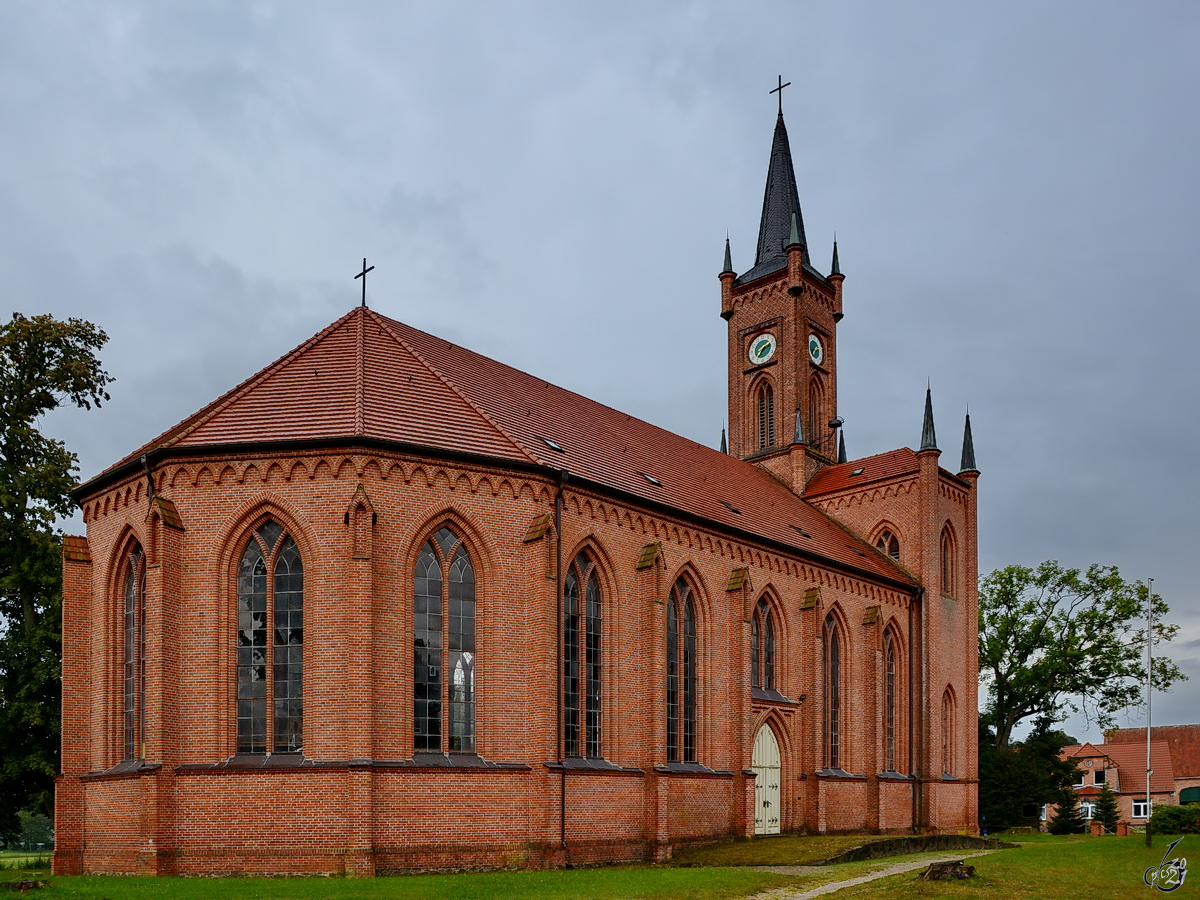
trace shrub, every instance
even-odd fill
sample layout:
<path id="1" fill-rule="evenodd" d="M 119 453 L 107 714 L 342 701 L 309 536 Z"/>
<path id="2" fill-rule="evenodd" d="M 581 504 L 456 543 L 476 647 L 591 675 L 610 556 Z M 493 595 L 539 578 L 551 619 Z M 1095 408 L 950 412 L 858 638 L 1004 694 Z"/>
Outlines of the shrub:
<path id="1" fill-rule="evenodd" d="M 1200 805 L 1176 806 L 1162 805 L 1154 807 L 1150 824 L 1152 831 L 1158 834 L 1200 834 Z"/>

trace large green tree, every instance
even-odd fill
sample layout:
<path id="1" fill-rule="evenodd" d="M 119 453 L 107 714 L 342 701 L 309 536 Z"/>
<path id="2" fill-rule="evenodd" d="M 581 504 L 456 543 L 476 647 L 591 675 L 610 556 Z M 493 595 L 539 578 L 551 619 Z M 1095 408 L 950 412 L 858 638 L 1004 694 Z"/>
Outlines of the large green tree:
<path id="1" fill-rule="evenodd" d="M 1083 712 L 1087 720 L 1103 726 L 1114 724 L 1114 714 L 1144 701 L 1146 585 L 1125 581 L 1115 567 L 1094 565 L 1085 570 L 1065 568 L 1055 561 L 1046 561 L 1035 568 L 1013 565 L 994 571 L 981 581 L 979 593 L 979 654 L 980 680 L 988 692 L 982 720 L 993 729 L 997 750 L 1008 746 L 1015 726 L 1030 718 L 1050 724 L 1062 721 L 1071 713 Z M 1153 684 L 1162 691 L 1186 677 L 1171 660 L 1158 653 L 1153 660 Z M 1164 621 L 1169 608 L 1160 596 L 1153 595 L 1154 643 L 1172 640 L 1178 628 Z"/>
<path id="2" fill-rule="evenodd" d="M 999 749 L 995 745 L 995 734 L 981 723 L 979 737 L 979 809 L 982 825 L 990 834 L 1016 826 L 1036 824 L 1043 804 L 1061 804 L 1069 794 L 1073 795 L 1077 776 L 1077 767 L 1074 759 L 1062 759 L 1059 754 L 1064 746 L 1076 743 L 1076 739 L 1059 730 L 1050 728 L 1041 720 L 1024 740 Z"/>
<path id="3" fill-rule="evenodd" d="M 112 379 L 101 367 L 96 354 L 108 337 L 92 323 L 73 318 L 62 322 L 48 315 L 28 317 L 15 313 L 10 321 L 0 326 L 0 749 L 0 832 L 11 833 L 17 825 L 17 811 L 51 812 L 53 779 L 58 770 L 60 656 L 61 640 L 61 534 L 54 523 L 74 509 L 69 492 L 76 482 L 77 458 L 62 442 L 44 435 L 39 428 L 43 415 L 59 406 L 72 405 L 87 409 L 109 398 L 104 388 Z"/>

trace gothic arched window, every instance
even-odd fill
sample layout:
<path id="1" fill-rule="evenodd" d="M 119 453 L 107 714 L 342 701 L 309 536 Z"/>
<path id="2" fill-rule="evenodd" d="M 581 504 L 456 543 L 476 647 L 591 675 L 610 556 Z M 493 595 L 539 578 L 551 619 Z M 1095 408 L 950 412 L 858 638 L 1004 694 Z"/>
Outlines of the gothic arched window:
<path id="1" fill-rule="evenodd" d="M 563 631 L 564 755 L 597 758 L 601 756 L 601 681 L 602 619 L 601 592 L 595 565 L 585 552 L 580 552 L 571 564 L 564 582 Z M 583 754 L 580 740 L 581 714 L 583 719 Z"/>
<path id="2" fill-rule="evenodd" d="M 833 769 L 841 768 L 842 661 L 842 645 L 840 633 L 834 618 L 831 614 L 825 619 L 824 640 L 825 741 L 826 767 Z"/>
<path id="3" fill-rule="evenodd" d="M 941 533 L 941 569 L 942 593 L 947 596 L 955 596 L 955 586 L 956 571 L 955 560 L 954 541 L 948 525 Z"/>
<path id="4" fill-rule="evenodd" d="M 442 527 L 420 549 L 414 574 L 414 751 L 419 752 L 475 752 L 475 668 L 476 664 L 475 617 L 476 584 L 474 568 L 464 542 L 448 527 Z M 447 740 L 443 743 L 443 731 L 447 732 Z"/>
<path id="5" fill-rule="evenodd" d="M 770 606 L 765 597 L 758 600 L 752 620 L 751 645 L 751 671 L 752 687 L 770 690 L 775 690 L 775 635 Z"/>
<path id="6" fill-rule="evenodd" d="M 953 773 L 955 760 L 955 707 L 954 698 L 951 690 L 948 686 L 942 697 L 942 725 L 941 746 L 942 768 L 943 773 L 948 775 Z"/>
<path id="7" fill-rule="evenodd" d="M 252 534 L 240 559 L 237 584 L 238 604 L 238 627 L 237 748 L 239 753 L 300 752 L 303 746 L 303 566 L 297 545 L 278 523 L 268 520 Z"/>
<path id="8" fill-rule="evenodd" d="M 695 606 L 690 585 L 681 576 L 673 585 L 667 607 L 667 756 L 669 761 L 696 762 L 697 684 L 697 655 Z"/>
<path id="9" fill-rule="evenodd" d="M 822 387 L 819 379 L 813 378 L 809 385 L 808 410 L 808 439 L 811 444 L 824 452 L 824 442 L 829 429 L 827 423 L 823 420 L 824 396 Z"/>
<path id="10" fill-rule="evenodd" d="M 122 660 L 123 712 L 123 760 L 131 760 L 145 758 L 144 739 L 145 651 L 145 564 L 144 555 L 139 545 L 135 544 L 126 555 L 122 582 L 123 604 L 123 647 Z"/>
<path id="11" fill-rule="evenodd" d="M 894 533 L 889 529 L 885 529 L 879 536 L 876 542 L 876 547 L 883 553 L 893 559 L 899 560 L 900 555 L 900 547 L 898 539 Z"/>
<path id="12" fill-rule="evenodd" d="M 775 423 L 773 389 L 768 382 L 764 381 L 760 386 L 757 392 L 758 426 L 758 443 L 759 449 L 764 449 L 775 445 Z"/>

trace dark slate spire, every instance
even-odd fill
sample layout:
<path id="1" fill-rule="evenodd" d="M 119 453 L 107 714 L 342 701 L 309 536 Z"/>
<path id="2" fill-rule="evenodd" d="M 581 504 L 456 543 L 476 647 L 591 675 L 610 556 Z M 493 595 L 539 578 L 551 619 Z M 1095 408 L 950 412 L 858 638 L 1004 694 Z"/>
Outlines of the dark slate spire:
<path id="1" fill-rule="evenodd" d="M 979 471 L 976 466 L 969 412 L 969 409 L 966 415 L 963 440 L 961 462 L 959 474 L 968 473 L 976 473 Z"/>
<path id="2" fill-rule="evenodd" d="M 837 463 L 840 464 L 848 461 L 844 437 L 844 432 L 839 431 Z"/>
<path id="3" fill-rule="evenodd" d="M 722 274 L 734 272 L 731 260 L 731 250 L 729 237 L 727 236 L 725 247 L 724 262 Z"/>
<path id="4" fill-rule="evenodd" d="M 931 395 L 931 389 L 927 387 L 922 435 L 921 440 L 920 451 L 931 450 L 938 450 L 937 446 L 934 423 Z"/>
<path id="5" fill-rule="evenodd" d="M 841 275 L 840 267 L 839 263 L 836 236 L 834 238 L 832 260 L 830 270 L 830 275 Z"/>
<path id="6" fill-rule="evenodd" d="M 727 454 L 728 452 L 728 447 L 725 427 L 723 426 L 721 431 L 720 448 L 720 452 Z"/>
<path id="7" fill-rule="evenodd" d="M 800 408 L 797 408 L 795 412 L 794 429 L 793 443 L 800 444 L 806 443 L 803 432 L 802 415 Z"/>
<path id="8" fill-rule="evenodd" d="M 787 133 L 781 112 L 777 118 L 772 146 L 763 203 L 755 265 L 738 279 L 739 283 L 785 268 L 788 261 L 784 249 L 792 235 L 792 214 L 796 215 L 796 242 L 804 246 L 803 264 L 811 268 L 807 244 Z"/>

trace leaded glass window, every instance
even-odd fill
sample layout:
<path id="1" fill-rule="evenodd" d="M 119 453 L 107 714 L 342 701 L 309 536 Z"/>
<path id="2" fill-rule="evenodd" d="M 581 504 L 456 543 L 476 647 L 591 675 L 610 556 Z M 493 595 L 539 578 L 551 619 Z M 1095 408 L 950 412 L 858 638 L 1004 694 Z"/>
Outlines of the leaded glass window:
<path id="1" fill-rule="evenodd" d="M 672 588 L 667 610 L 667 753 L 669 761 L 696 762 L 697 712 L 697 631 L 695 607 L 691 589 L 686 580 L 680 577 Z"/>
<path id="2" fill-rule="evenodd" d="M 775 689 L 775 668 L 774 629 L 770 607 L 765 597 L 758 600 L 752 620 L 751 653 L 752 687 L 770 690 Z"/>
<path id="3" fill-rule="evenodd" d="M 824 631 L 825 641 L 825 697 L 826 749 L 827 767 L 832 768 L 841 768 L 840 737 L 842 684 L 841 659 L 841 638 L 835 621 L 831 615 L 826 619 Z"/>
<path id="4" fill-rule="evenodd" d="M 237 748 L 239 753 L 300 752 L 303 747 L 303 567 L 298 547 L 278 523 L 269 520 L 254 531 L 240 559 L 238 575 L 237 708 Z"/>
<path id="5" fill-rule="evenodd" d="M 563 622 L 563 677 L 564 753 L 568 756 L 584 755 L 594 758 L 601 757 L 602 635 L 602 612 L 600 587 L 595 565 L 586 553 L 580 553 L 570 565 L 564 583 Z"/>
<path id="6" fill-rule="evenodd" d="M 474 568 L 467 550 L 460 537 L 449 527 L 442 527 L 420 548 L 414 574 L 414 751 L 419 752 L 475 752 L 476 585 Z"/>
<path id="7" fill-rule="evenodd" d="M 895 535 L 889 530 L 885 529 L 880 535 L 876 542 L 876 547 L 883 553 L 898 561 L 900 554 L 899 541 Z"/>
<path id="8" fill-rule="evenodd" d="M 123 715 L 122 739 L 124 760 L 144 758 L 143 726 L 144 721 L 145 669 L 145 560 L 140 546 L 135 545 L 126 556 L 123 583 L 123 650 L 122 657 Z"/>

